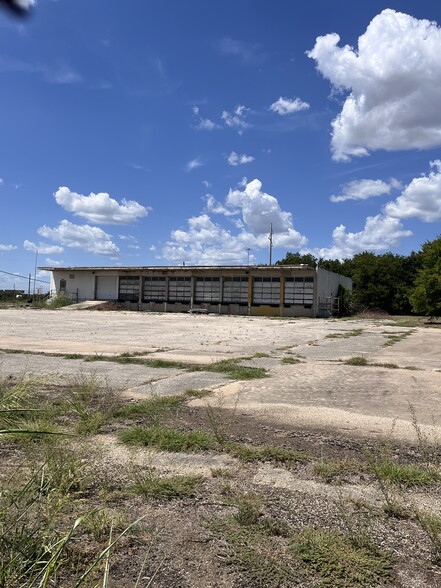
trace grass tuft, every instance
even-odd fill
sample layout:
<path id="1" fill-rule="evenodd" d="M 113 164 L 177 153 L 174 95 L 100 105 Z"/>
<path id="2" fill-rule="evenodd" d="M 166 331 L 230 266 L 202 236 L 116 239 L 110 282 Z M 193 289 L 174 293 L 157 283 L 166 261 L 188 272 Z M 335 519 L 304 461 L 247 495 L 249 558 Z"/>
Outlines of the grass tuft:
<path id="1" fill-rule="evenodd" d="M 348 359 L 343 362 L 345 365 L 358 366 L 365 366 L 369 365 L 367 359 L 363 357 L 357 356 Z"/>
<path id="2" fill-rule="evenodd" d="M 292 548 L 295 554 L 309 567 L 320 574 L 321 578 L 320 586 L 332 588 L 372 588 L 382 583 L 389 578 L 392 564 L 390 555 L 378 550 L 371 544 L 364 542 L 359 545 L 335 531 L 328 531 L 307 529 L 293 539 Z"/>
<path id="3" fill-rule="evenodd" d="M 397 463 L 387 460 L 374 462 L 371 466 L 376 477 L 387 483 L 407 488 L 429 486 L 434 484 L 440 481 L 440 475 L 435 469 L 428 469 L 416 464 L 405 464 Z"/>
<path id="4" fill-rule="evenodd" d="M 366 467 L 360 462 L 354 460 L 344 459 L 337 459 L 317 462 L 313 467 L 314 474 L 322 478 L 327 484 L 337 483 L 351 475 L 359 474 L 366 470 Z"/>
<path id="5" fill-rule="evenodd" d="M 300 363 L 300 359 L 296 358 L 298 357 L 289 356 L 284 356 L 281 361 L 282 364 L 292 365 Z"/>
<path id="6" fill-rule="evenodd" d="M 119 440 L 123 443 L 130 445 L 137 445 L 153 447 L 160 450 L 175 452 L 184 452 L 205 451 L 211 449 L 215 446 L 215 441 L 212 435 L 204 432 L 196 430 L 185 432 L 160 426 L 152 427 L 143 427 L 140 426 L 128 428 L 120 432 L 119 436 Z"/>
<path id="7" fill-rule="evenodd" d="M 172 395 L 174 396 L 155 396 L 146 400 L 132 403 L 117 407 L 114 414 L 118 417 L 129 418 L 127 419 L 142 417 L 146 417 L 150 419 L 155 419 L 170 411 L 177 411 L 185 400 L 185 396 Z"/>
<path id="8" fill-rule="evenodd" d="M 325 336 L 325 338 L 336 339 L 343 339 L 362 335 L 363 331 L 363 329 L 356 329 L 351 331 L 339 333 L 332 333 Z"/>
<path id="9" fill-rule="evenodd" d="M 200 481 L 199 476 L 175 476 L 163 478 L 156 475 L 152 469 L 141 473 L 137 473 L 131 487 L 133 493 L 147 498 L 162 499 L 168 499 L 166 500 L 194 495 L 195 488 Z"/>
<path id="10" fill-rule="evenodd" d="M 223 374 L 235 380 L 247 380 L 268 377 L 268 372 L 266 369 L 258 367 L 244 366 L 239 363 L 244 360 L 240 359 L 233 359 L 223 360 L 211 364 L 192 366 L 189 367 L 189 371 L 205 371 L 219 373 Z"/>
<path id="11" fill-rule="evenodd" d="M 228 564 L 232 565 L 241 571 L 244 576 L 245 585 L 256 587 L 285 587 L 299 585 L 302 579 L 302 572 L 295 557 L 290 551 L 281 537 L 282 525 L 263 520 L 256 524 L 240 524 L 234 516 L 226 519 L 215 519 L 210 522 L 210 528 L 213 535 L 220 540 L 224 550 L 222 556 Z"/>

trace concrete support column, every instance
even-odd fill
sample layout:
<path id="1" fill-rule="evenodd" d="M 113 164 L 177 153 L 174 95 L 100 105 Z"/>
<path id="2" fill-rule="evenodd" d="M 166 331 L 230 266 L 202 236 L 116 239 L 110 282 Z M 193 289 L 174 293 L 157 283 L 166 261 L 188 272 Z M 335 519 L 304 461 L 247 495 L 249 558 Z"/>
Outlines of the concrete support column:
<path id="1" fill-rule="evenodd" d="M 139 311 L 142 310 L 143 290 L 144 281 L 142 275 L 140 275 L 139 277 L 139 281 L 138 300 L 138 309 Z"/>
<path id="2" fill-rule="evenodd" d="M 280 316 L 282 317 L 284 313 L 284 301 L 285 281 L 285 277 L 281 275 L 280 280 L 280 298 L 279 302 L 280 308 Z"/>
<path id="3" fill-rule="evenodd" d="M 196 280 L 194 276 L 191 276 L 190 296 L 190 309 L 193 309 L 194 301 L 195 286 Z"/>

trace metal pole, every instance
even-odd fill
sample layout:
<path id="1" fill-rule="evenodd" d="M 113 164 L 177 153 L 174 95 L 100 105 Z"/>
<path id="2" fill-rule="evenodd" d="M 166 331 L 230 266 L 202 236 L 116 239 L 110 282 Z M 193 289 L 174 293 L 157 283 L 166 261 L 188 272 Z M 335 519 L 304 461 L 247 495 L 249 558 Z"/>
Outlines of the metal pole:
<path id="1" fill-rule="evenodd" d="M 35 263 L 34 274 L 34 282 L 33 291 L 33 295 L 35 298 L 36 288 L 36 278 L 38 259 L 38 249 L 36 249 Z"/>
<path id="2" fill-rule="evenodd" d="M 273 231 L 272 224 L 271 222 L 270 227 L 269 242 L 270 242 L 269 251 L 269 264 L 271 267 L 272 263 L 272 257 L 273 239 Z"/>
<path id="3" fill-rule="evenodd" d="M 247 265 L 249 265 L 250 255 L 251 248 L 248 248 L 246 249 L 247 253 Z"/>

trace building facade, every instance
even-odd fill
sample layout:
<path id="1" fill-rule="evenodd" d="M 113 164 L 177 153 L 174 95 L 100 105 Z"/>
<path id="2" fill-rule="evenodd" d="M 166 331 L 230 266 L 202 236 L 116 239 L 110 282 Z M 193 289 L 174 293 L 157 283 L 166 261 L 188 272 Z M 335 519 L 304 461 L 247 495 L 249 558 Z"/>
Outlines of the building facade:
<path id="1" fill-rule="evenodd" d="M 131 310 L 162 312 L 205 312 L 240 315 L 291 316 L 315 317 L 336 314 L 340 286 L 352 290 L 352 281 L 348 278 L 321 268 L 313 268 L 306 265 L 277 266 L 190 266 L 168 267 L 45 267 L 39 268 L 51 272 L 51 293 L 64 292 L 77 301 L 90 300 L 118 301 Z"/>

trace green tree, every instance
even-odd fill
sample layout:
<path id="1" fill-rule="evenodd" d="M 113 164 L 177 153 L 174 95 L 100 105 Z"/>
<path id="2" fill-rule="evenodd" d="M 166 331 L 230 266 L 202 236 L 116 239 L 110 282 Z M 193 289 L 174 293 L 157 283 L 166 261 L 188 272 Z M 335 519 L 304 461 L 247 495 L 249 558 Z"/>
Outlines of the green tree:
<path id="1" fill-rule="evenodd" d="M 354 264 L 352 259 L 345 259 L 341 260 L 337 259 L 336 260 L 324 259 L 321 258 L 318 262 L 318 266 L 329 271 L 343 275 L 352 278 L 353 268 Z"/>
<path id="2" fill-rule="evenodd" d="M 435 317 L 441 316 L 441 236 L 431 242 L 426 242 L 422 247 L 420 258 L 421 266 L 418 272 L 415 282 L 415 287 L 410 297 L 412 308 L 415 313 Z"/>
<path id="3" fill-rule="evenodd" d="M 318 264 L 318 259 L 314 255 L 310 254 L 300 254 L 299 252 L 291 253 L 293 252 L 288 252 L 285 257 L 281 260 L 277 261 L 276 265 L 296 265 L 305 264 L 311 267 L 316 268 Z"/>
<path id="4" fill-rule="evenodd" d="M 354 282 L 354 303 L 359 309 L 370 308 L 377 308 L 392 314 L 407 314 L 411 312 L 411 306 L 409 300 L 410 292 L 416 275 L 418 259 L 414 253 L 411 258 L 390 253 L 378 255 L 368 252 L 364 252 L 354 256 L 353 260 L 352 278 Z"/>

